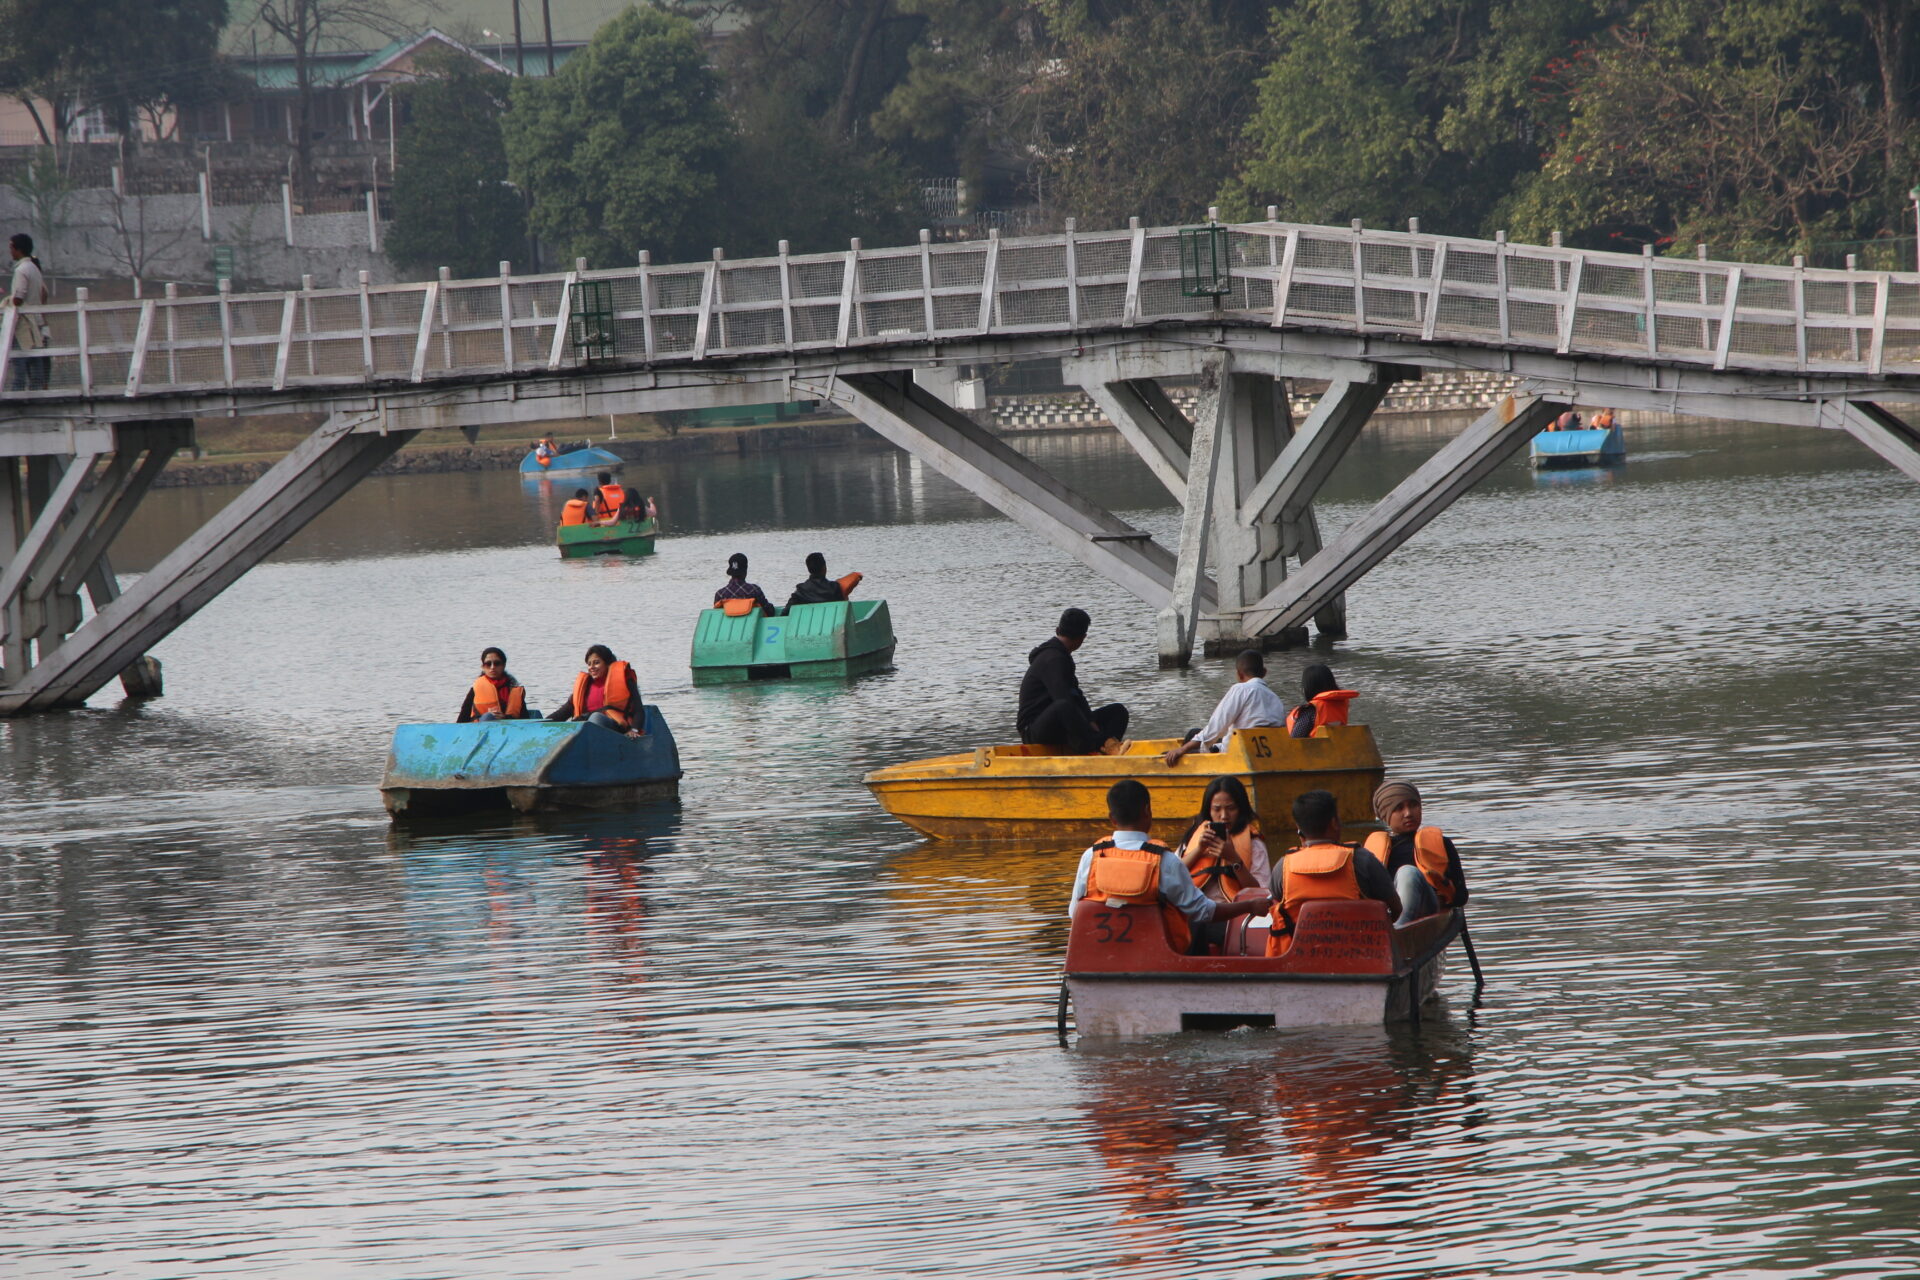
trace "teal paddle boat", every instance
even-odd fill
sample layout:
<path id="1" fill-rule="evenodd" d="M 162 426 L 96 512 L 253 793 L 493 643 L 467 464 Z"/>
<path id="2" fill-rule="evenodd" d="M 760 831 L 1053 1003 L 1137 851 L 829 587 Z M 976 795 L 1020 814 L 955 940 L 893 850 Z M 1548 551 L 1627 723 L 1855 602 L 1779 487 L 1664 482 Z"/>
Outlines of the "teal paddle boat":
<path id="1" fill-rule="evenodd" d="M 1530 463 L 1535 468 L 1575 467 L 1583 468 L 1624 463 L 1626 456 L 1624 437 L 1619 427 L 1615 425 L 1607 428 L 1586 428 L 1540 432 L 1531 440 Z"/>
<path id="2" fill-rule="evenodd" d="M 654 554 L 657 521 L 651 517 L 637 521 L 618 521 L 605 524 L 590 522 L 582 524 L 557 526 L 556 544 L 562 558 L 584 558 L 596 555 L 613 554 L 632 556 L 643 556 Z"/>
<path id="3" fill-rule="evenodd" d="M 536 479 L 550 476 L 592 474 L 601 471 L 619 471 L 624 465 L 624 460 L 610 451 L 598 447 L 584 446 L 577 449 L 559 453 L 549 458 L 546 466 L 542 466 L 537 449 L 530 451 L 523 459 L 518 469 L 523 479 Z"/>
<path id="4" fill-rule="evenodd" d="M 613 808 L 676 795 L 682 771 L 673 734 L 656 706 L 645 706 L 645 733 L 638 738 L 583 721 L 507 720 L 443 724 L 402 724 L 395 728 L 381 791 L 386 810 L 395 818 L 507 807 L 519 812 L 563 808 Z"/>
<path id="5" fill-rule="evenodd" d="M 692 646 L 691 666 L 695 684 L 733 683 L 767 679 L 852 677 L 888 666 L 894 654 L 895 642 L 886 601 L 875 600 L 793 605 L 783 613 L 769 616 L 758 609 L 735 616 L 716 606 L 700 613 Z"/>

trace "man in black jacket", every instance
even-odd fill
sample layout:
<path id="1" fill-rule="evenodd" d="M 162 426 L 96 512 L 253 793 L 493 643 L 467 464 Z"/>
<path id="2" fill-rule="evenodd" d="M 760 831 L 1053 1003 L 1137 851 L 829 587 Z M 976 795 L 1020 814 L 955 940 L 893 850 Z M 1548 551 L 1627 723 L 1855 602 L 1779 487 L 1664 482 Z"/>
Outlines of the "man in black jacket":
<path id="1" fill-rule="evenodd" d="M 805 564 L 810 577 L 798 584 L 787 602 L 789 608 L 796 605 L 836 602 L 846 599 L 846 594 L 838 582 L 826 577 L 826 565 L 823 554 L 817 551 L 806 555 Z"/>
<path id="2" fill-rule="evenodd" d="M 1096 752 L 1116 753 L 1123 744 L 1129 717 L 1126 706 L 1115 703 L 1092 709 L 1078 683 L 1072 653 L 1082 645 L 1090 626 L 1089 614 L 1078 608 L 1068 608 L 1061 616 L 1054 636 L 1029 653 L 1029 666 L 1020 685 L 1017 724 L 1023 743 L 1062 746 L 1080 755 Z"/>

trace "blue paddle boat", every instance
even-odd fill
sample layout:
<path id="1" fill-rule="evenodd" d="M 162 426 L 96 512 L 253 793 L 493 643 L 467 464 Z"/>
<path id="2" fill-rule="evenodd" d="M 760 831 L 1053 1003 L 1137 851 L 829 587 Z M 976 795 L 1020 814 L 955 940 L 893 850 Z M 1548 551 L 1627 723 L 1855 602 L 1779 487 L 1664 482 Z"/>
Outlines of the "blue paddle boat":
<path id="1" fill-rule="evenodd" d="M 1619 427 L 1615 425 L 1607 428 L 1588 428 L 1542 431 L 1532 438 L 1529 463 L 1535 468 L 1592 467 L 1624 463 L 1626 456 L 1624 438 Z"/>
<path id="2" fill-rule="evenodd" d="M 550 459 L 549 465 L 541 467 L 537 449 L 529 452 L 518 467 L 523 479 L 585 474 L 589 475 L 602 471 L 619 471 L 625 462 L 617 455 L 607 450 L 590 446 L 557 454 Z"/>
<path id="3" fill-rule="evenodd" d="M 442 724 L 405 724 L 396 726 L 381 790 L 386 809 L 395 817 L 509 807 L 521 813 L 554 808 L 616 808 L 647 800 L 675 797 L 682 772 L 673 734 L 656 706 L 647 705 L 644 735 L 636 738 L 587 722 L 557 722 L 534 719 Z"/>

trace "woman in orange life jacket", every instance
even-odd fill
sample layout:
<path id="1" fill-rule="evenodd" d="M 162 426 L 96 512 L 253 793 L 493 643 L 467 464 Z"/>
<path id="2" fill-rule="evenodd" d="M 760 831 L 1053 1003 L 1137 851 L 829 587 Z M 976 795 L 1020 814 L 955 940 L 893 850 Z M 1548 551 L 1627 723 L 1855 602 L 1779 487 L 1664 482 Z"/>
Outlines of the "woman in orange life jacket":
<path id="1" fill-rule="evenodd" d="M 1291 736 L 1304 738 L 1312 735 L 1319 722 L 1319 704 L 1315 701 L 1323 695 L 1342 691 L 1335 676 L 1327 664 L 1315 663 L 1307 666 L 1302 673 L 1302 685 L 1305 702 L 1291 710 L 1287 717 L 1287 727 Z"/>
<path id="2" fill-rule="evenodd" d="M 1235 776 L 1222 776 L 1210 781 L 1203 795 L 1200 811 L 1188 827 L 1180 845 L 1182 861 L 1202 891 L 1215 901 L 1232 901 L 1243 889 L 1267 890 L 1271 876 L 1268 847 L 1262 837 L 1243 783 Z"/>
<path id="3" fill-rule="evenodd" d="M 608 646 L 595 644 L 585 654 L 585 670 L 576 677 L 572 695 L 546 719 L 551 720 L 584 721 L 634 737 L 643 736 L 644 709 L 637 683 L 630 664 L 617 660 Z"/>
<path id="4" fill-rule="evenodd" d="M 1302 903 L 1313 900 L 1376 900 L 1386 905 L 1391 918 L 1402 909 L 1385 869 L 1372 854 L 1341 842 L 1342 827 L 1335 796 L 1324 790 L 1312 790 L 1297 796 L 1292 808 L 1301 846 L 1283 854 L 1273 888 L 1279 901 L 1268 943 L 1268 955 L 1284 955 L 1292 944 L 1292 931 Z"/>
<path id="5" fill-rule="evenodd" d="M 525 706 L 525 689 L 506 671 L 506 655 L 501 648 L 487 647 L 481 655 L 481 673 L 467 693 L 457 718 L 457 723 L 530 718 Z"/>
<path id="6" fill-rule="evenodd" d="M 1403 923 L 1437 913 L 1440 909 L 1465 906 L 1469 895 L 1455 844 L 1436 827 L 1422 827 L 1423 809 L 1419 791 L 1412 783 L 1397 781 L 1384 783 L 1371 798 L 1375 814 L 1388 831 L 1369 834 L 1364 845 L 1388 870 L 1404 909 L 1396 923 Z"/>
<path id="7" fill-rule="evenodd" d="M 1169 945 L 1177 952 L 1204 951 L 1209 927 L 1238 915 L 1260 915 L 1271 905 L 1264 891 L 1230 902 L 1215 902 L 1200 891 L 1175 852 L 1148 836 L 1152 822 L 1150 793 L 1138 779 L 1122 779 L 1108 788 L 1107 803 L 1114 834 L 1087 849 L 1080 859 L 1070 901 L 1070 914 L 1083 899 L 1116 905 L 1160 905 Z"/>

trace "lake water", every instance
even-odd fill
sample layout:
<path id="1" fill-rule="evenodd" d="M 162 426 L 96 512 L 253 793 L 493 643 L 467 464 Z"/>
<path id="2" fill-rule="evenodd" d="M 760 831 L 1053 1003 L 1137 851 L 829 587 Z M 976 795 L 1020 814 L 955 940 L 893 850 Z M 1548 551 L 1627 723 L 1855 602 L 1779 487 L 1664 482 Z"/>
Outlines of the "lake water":
<path id="1" fill-rule="evenodd" d="M 1920 1275 L 1920 759 L 1918 489 L 1844 437 L 1779 428 L 1629 425 L 1628 467 L 1542 478 L 1512 462 L 1356 587 L 1333 664 L 1390 761 L 1462 847 L 1489 986 L 1474 1008 L 1462 964 L 1425 1026 L 1060 1046 L 1052 1032 L 1072 851 L 942 847 L 885 818 L 858 780 L 876 765 L 1009 738 L 1023 656 L 1068 603 L 1095 616 L 1080 672 L 1094 698 L 1127 700 L 1142 735 L 1198 724 L 1231 677 L 1224 660 L 1159 671 L 1148 610 L 905 457 L 884 449 L 812 450 L 629 469 L 666 518 L 656 557 L 561 563 L 549 543 L 557 500 L 501 473 L 370 480 L 161 645 L 168 697 L 0 723 L 0 1266 L 7 1277 L 1393 1277 L 1458 1276 L 1887 1277 Z M 680 802 L 628 814 L 392 829 L 375 790 L 394 722 L 451 718 L 485 644 L 504 645 L 537 706 L 555 705 L 592 642 L 628 657 L 677 732 L 687 773 Z M 850 685 L 692 689 L 686 664 L 693 619 L 736 549 L 780 599 L 815 548 L 892 603 L 898 666 Z M 1110 436 L 1023 440 L 1085 491 L 1170 540 L 1175 508 Z M 1416 424 L 1366 436 L 1329 487 L 1321 520 L 1335 529 L 1410 471 L 1443 437 Z M 234 490 L 157 492 L 117 552 L 136 573 Z M 1311 649 L 1273 655 L 1274 684 L 1291 695 Z"/>

